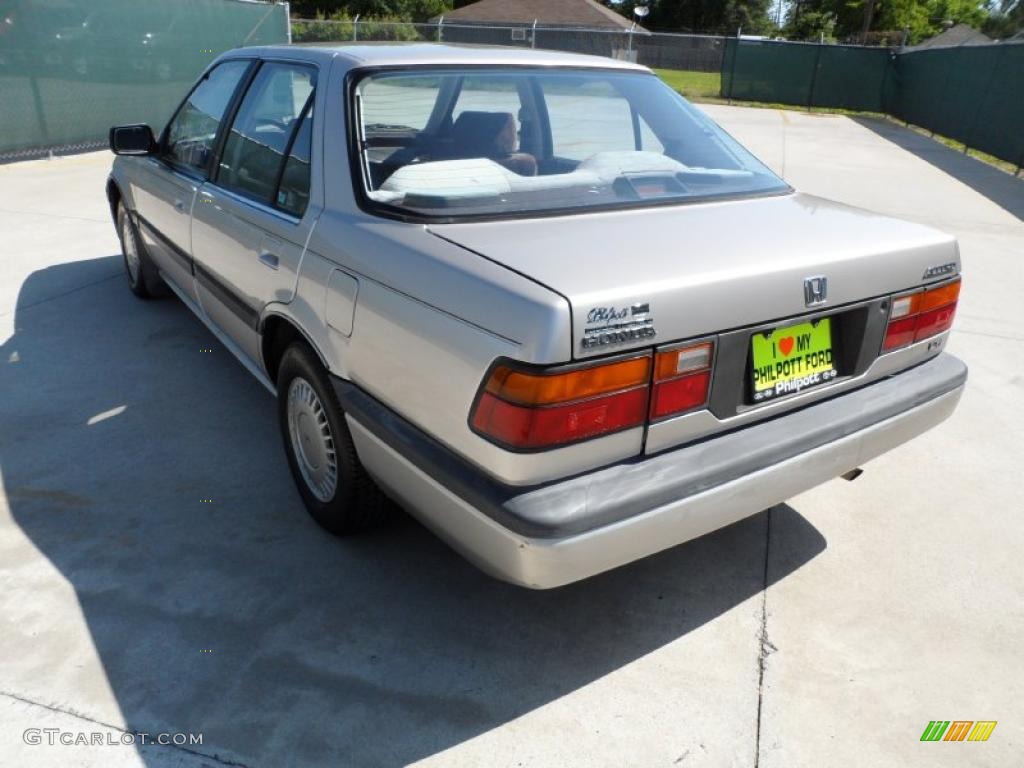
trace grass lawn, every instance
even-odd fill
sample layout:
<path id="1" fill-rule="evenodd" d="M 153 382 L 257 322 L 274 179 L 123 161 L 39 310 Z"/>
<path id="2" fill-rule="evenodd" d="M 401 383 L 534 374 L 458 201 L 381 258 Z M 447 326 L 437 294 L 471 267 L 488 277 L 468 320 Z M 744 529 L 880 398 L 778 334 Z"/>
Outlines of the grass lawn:
<path id="1" fill-rule="evenodd" d="M 654 69 L 653 71 L 671 87 L 679 92 L 689 99 L 696 101 L 720 99 L 721 74 L 717 72 L 699 72 L 664 69 Z"/>

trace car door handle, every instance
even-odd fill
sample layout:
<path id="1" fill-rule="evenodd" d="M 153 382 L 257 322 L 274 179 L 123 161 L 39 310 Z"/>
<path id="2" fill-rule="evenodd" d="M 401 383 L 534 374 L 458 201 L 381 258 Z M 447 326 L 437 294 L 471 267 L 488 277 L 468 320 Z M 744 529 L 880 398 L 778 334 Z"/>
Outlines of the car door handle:
<path id="1" fill-rule="evenodd" d="M 276 270 L 279 268 L 279 257 L 268 251 L 262 251 L 259 255 L 259 261 L 269 268 Z"/>
<path id="2" fill-rule="evenodd" d="M 176 210 L 181 213 L 185 213 L 185 205 L 184 201 L 179 199 L 174 201 L 173 205 Z"/>

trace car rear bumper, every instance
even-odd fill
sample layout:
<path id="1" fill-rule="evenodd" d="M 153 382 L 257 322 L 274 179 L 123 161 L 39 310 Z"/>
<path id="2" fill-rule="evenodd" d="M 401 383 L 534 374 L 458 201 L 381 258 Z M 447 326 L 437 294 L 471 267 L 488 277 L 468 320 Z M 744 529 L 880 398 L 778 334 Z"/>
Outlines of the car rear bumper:
<path id="1" fill-rule="evenodd" d="M 945 353 L 908 371 L 779 417 L 652 456 L 643 456 L 566 480 L 530 488 L 503 486 L 346 381 L 334 379 L 361 460 L 380 485 L 465 557 L 498 578 L 533 588 L 552 588 L 608 570 L 723 527 L 846 472 L 937 425 L 953 412 L 963 391 L 968 369 L 958 358 Z"/>

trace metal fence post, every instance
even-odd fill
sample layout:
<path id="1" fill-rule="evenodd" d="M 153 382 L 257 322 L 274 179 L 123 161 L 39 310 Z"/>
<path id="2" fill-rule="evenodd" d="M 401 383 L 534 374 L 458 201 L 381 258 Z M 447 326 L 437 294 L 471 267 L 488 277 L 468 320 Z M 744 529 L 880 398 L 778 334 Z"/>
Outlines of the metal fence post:
<path id="1" fill-rule="evenodd" d="M 442 42 L 443 38 L 442 28 L 444 21 L 444 17 L 443 15 L 438 19 L 437 30 L 437 42 Z"/>
<path id="2" fill-rule="evenodd" d="M 531 34 L 531 48 L 536 48 L 536 35 L 538 20 L 535 18 L 533 22 Z"/>
<path id="3" fill-rule="evenodd" d="M 809 89 L 807 105 L 807 111 L 811 112 L 814 100 L 814 94 L 820 62 L 821 52 L 823 44 L 823 34 L 817 47 L 816 52 Z"/>
<path id="4" fill-rule="evenodd" d="M 290 2 L 285 2 L 284 4 L 286 16 L 287 26 L 286 32 L 287 36 L 287 43 L 292 45 L 292 25 L 290 11 Z"/>
<path id="5" fill-rule="evenodd" d="M 729 81 L 729 85 L 727 97 L 727 103 L 732 104 L 735 76 L 736 60 L 740 49 L 741 41 L 738 33 L 737 35 L 733 49 L 733 55 L 730 62 Z M 726 47 L 728 47 L 728 38 L 726 38 Z"/>
<path id="6" fill-rule="evenodd" d="M 358 40 L 358 29 L 359 19 L 361 14 L 357 13 L 353 21 L 353 35 L 352 39 L 354 42 Z"/>

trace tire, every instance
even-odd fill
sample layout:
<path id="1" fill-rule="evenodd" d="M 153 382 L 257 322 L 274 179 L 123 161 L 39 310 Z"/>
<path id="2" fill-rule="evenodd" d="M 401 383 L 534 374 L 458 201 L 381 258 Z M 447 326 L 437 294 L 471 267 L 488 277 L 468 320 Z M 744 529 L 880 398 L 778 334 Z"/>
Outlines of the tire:
<path id="1" fill-rule="evenodd" d="M 387 521 L 390 504 L 360 463 L 341 407 L 324 368 L 306 343 L 294 343 L 285 351 L 280 364 L 277 380 L 279 421 L 285 451 L 291 472 L 306 508 L 317 523 L 334 535 L 343 536 L 366 530 Z"/>
<path id="2" fill-rule="evenodd" d="M 121 245 L 123 266 L 130 290 L 138 297 L 147 299 L 165 295 L 166 289 L 140 238 L 136 227 L 123 204 L 119 201 L 117 209 L 117 230 Z"/>

